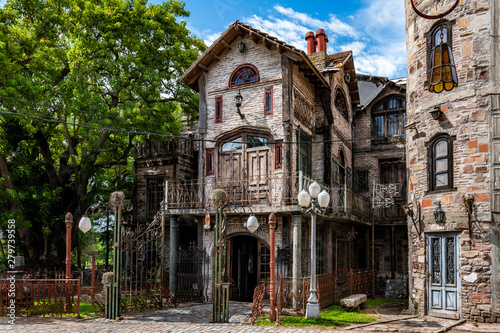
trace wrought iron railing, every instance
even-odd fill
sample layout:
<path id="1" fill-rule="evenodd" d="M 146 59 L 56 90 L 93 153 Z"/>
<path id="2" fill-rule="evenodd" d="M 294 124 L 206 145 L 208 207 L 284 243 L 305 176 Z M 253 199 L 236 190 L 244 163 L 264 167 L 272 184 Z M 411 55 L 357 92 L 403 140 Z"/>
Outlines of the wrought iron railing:
<path id="1" fill-rule="evenodd" d="M 213 191 L 218 188 L 226 190 L 227 196 L 227 206 L 278 206 L 297 205 L 297 195 L 303 189 L 307 189 L 313 179 L 301 172 L 290 174 L 276 173 L 255 177 L 247 177 L 240 179 L 220 179 L 212 177 L 209 178 L 167 182 L 167 209 L 205 209 L 210 206 L 211 202 L 210 198 Z M 354 214 L 361 216 L 370 216 L 370 200 L 346 186 L 333 188 L 320 183 L 323 189 L 329 192 L 331 197 L 330 211 Z"/>

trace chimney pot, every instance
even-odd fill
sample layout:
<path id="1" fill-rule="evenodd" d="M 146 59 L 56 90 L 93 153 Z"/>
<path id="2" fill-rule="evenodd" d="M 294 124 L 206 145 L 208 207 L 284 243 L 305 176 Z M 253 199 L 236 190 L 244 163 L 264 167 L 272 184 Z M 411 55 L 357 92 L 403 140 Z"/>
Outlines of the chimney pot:
<path id="1" fill-rule="evenodd" d="M 307 31 L 305 38 L 307 42 L 307 53 L 310 54 L 311 54 L 316 52 L 316 48 L 317 42 L 315 37 L 314 32 L 310 31 L 308 33 Z"/>
<path id="2" fill-rule="evenodd" d="M 328 38 L 324 30 L 325 29 L 318 29 L 316 32 L 316 38 L 318 45 L 318 52 L 325 51 L 326 53 L 327 49 L 327 46 Z"/>

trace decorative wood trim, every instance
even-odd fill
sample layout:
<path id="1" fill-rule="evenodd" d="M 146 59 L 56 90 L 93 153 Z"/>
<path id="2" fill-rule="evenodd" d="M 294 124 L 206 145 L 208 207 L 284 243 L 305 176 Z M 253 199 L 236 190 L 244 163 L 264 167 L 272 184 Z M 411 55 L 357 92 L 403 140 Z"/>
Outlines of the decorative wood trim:
<path id="1" fill-rule="evenodd" d="M 214 122 L 217 123 L 222 123 L 223 119 L 223 98 L 222 96 L 218 96 L 216 97 L 215 98 L 215 118 Z"/>
<path id="2" fill-rule="evenodd" d="M 273 101 L 274 103 L 273 94 L 273 86 L 268 86 L 270 87 L 265 87 L 264 102 L 264 115 L 267 116 L 272 116 L 273 114 Z"/>
<path id="3" fill-rule="evenodd" d="M 213 148 L 207 148 L 206 151 L 206 175 L 209 176 L 214 175 L 215 173 L 215 149 Z"/>
<path id="4" fill-rule="evenodd" d="M 275 164 L 274 166 L 275 170 L 278 170 L 283 168 L 283 140 L 277 140 L 275 143 L 275 149 L 274 158 Z"/>
<path id="5" fill-rule="evenodd" d="M 225 49 L 231 50 L 231 48 L 229 44 L 223 39 L 221 39 L 222 44 L 227 48 Z"/>

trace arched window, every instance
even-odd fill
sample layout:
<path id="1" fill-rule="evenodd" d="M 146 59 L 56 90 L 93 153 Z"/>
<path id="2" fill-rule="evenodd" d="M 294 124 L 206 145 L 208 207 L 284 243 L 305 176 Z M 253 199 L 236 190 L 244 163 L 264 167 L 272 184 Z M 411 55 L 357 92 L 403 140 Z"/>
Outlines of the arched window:
<path id="1" fill-rule="evenodd" d="M 373 141 L 381 143 L 387 141 L 398 141 L 403 139 L 405 134 L 404 127 L 405 127 L 406 101 L 403 96 L 395 95 L 391 95 L 376 103 L 372 108 L 373 126 Z"/>
<path id="2" fill-rule="evenodd" d="M 429 91 L 439 93 L 444 90 L 448 91 L 451 90 L 458 85 L 458 78 L 453 56 L 452 51 L 452 26 L 450 21 L 443 20 L 443 21 L 437 23 L 427 34 L 428 46 L 428 79 Z"/>
<path id="3" fill-rule="evenodd" d="M 238 67 L 231 75 L 229 83 L 229 87 L 245 85 L 246 84 L 258 82 L 260 80 L 258 71 L 253 65 L 245 64 Z"/>
<path id="4" fill-rule="evenodd" d="M 348 109 L 346 100 L 345 96 L 343 92 L 340 88 L 337 88 L 335 95 L 335 106 L 345 119 L 348 119 Z"/>
<path id="5" fill-rule="evenodd" d="M 447 189 L 453 188 L 453 142 L 451 137 L 446 134 L 442 134 L 433 139 L 430 143 L 429 148 L 429 190 L 431 191 Z"/>

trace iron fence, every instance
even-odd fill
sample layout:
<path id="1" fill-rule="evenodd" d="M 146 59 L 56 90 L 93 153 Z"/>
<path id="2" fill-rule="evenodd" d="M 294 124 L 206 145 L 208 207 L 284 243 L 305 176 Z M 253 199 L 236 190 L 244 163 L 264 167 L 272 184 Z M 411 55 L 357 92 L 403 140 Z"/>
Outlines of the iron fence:
<path id="1" fill-rule="evenodd" d="M 45 315 L 56 315 L 71 314 L 80 315 L 80 279 L 16 279 L 0 279 L 0 315 L 4 316 L 8 314 L 14 313 L 18 316 Z"/>

